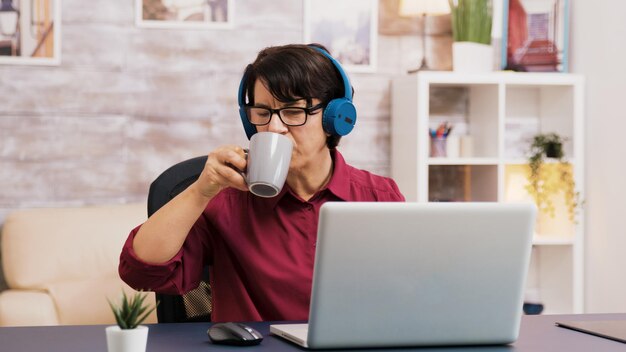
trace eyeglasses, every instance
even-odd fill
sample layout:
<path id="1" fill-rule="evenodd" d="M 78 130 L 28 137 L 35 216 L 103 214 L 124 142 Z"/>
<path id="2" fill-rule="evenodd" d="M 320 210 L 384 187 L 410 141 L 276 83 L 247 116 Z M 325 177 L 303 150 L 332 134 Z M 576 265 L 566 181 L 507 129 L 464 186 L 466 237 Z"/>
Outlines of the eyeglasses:
<path id="1" fill-rule="evenodd" d="M 273 114 L 276 113 L 282 122 L 284 124 L 288 126 L 300 126 L 306 123 L 308 115 L 312 114 L 313 111 L 320 109 L 324 104 L 320 103 L 312 107 L 288 107 L 277 109 L 272 109 L 263 107 L 249 106 L 245 107 L 247 117 L 250 123 L 257 126 L 266 125 L 270 122 Z"/>

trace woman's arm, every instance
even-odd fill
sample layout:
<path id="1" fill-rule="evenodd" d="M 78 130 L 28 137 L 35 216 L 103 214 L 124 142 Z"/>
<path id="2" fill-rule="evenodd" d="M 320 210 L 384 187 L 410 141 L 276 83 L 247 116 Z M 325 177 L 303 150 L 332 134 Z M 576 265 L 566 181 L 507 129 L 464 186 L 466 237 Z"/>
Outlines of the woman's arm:
<path id="1" fill-rule="evenodd" d="M 230 187 L 247 190 L 245 181 L 240 173 L 234 169 L 245 170 L 246 162 L 244 150 L 238 146 L 225 146 L 217 149 L 209 154 L 204 168 L 199 178 L 190 186 L 152 215 L 140 228 L 133 241 L 133 249 L 137 257 L 148 264 L 157 264 L 166 262 L 179 252 L 189 232 L 212 198 L 225 188 Z"/>

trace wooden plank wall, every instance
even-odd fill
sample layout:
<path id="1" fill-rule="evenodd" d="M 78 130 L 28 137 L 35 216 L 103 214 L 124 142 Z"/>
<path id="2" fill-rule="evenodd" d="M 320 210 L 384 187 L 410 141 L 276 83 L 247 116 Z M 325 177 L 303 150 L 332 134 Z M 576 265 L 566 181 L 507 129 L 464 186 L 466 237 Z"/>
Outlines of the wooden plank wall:
<path id="1" fill-rule="evenodd" d="M 70 206 L 145 201 L 149 184 L 160 172 L 177 161 L 207 153 L 216 146 L 227 143 L 247 144 L 237 113 L 236 92 L 243 68 L 266 46 L 303 42 L 303 2 L 291 0 L 236 0 L 234 29 L 217 30 L 144 29 L 135 27 L 133 0 L 62 0 L 62 62 L 60 66 L 47 67 L 0 65 L 0 225 L 11 210 L 20 208 Z M 381 35 L 378 39 L 378 67 L 375 73 L 351 73 L 359 115 L 358 128 L 342 142 L 340 149 L 350 164 L 383 175 L 389 175 L 390 79 L 417 66 L 421 57 L 421 42 L 418 35 Z"/>

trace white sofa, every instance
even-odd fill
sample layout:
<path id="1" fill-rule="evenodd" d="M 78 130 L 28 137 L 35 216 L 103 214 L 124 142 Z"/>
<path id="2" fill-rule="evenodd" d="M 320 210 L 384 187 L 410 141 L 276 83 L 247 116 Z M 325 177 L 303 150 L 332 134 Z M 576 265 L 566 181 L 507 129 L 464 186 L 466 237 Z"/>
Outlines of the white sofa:
<path id="1" fill-rule="evenodd" d="M 1 235 L 3 273 L 10 289 L 0 292 L 0 326 L 69 325 L 94 324 L 114 324 L 115 320 L 106 299 L 117 301 L 122 291 L 133 292 L 119 277 L 117 270 L 121 248 L 130 230 L 146 219 L 146 204 L 94 206 L 75 208 L 56 208 L 17 210 L 7 216 Z M 156 323 L 156 313 L 152 312 L 146 323 Z M 147 303 L 154 305 L 154 294 L 148 293 Z"/>

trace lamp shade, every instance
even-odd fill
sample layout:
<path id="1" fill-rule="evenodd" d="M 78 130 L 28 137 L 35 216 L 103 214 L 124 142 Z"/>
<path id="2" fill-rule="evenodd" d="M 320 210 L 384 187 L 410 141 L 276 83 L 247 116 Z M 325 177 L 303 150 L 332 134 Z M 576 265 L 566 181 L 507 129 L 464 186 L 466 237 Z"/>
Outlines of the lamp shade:
<path id="1" fill-rule="evenodd" d="M 11 0 L 2 0 L 2 4 L 0 6 L 0 33 L 4 35 L 12 36 L 16 31 L 17 24 L 18 18 L 18 12 L 13 6 Z"/>
<path id="2" fill-rule="evenodd" d="M 399 13 L 400 16 L 409 17 L 415 17 L 423 15 L 441 15 L 450 13 L 450 9 L 449 5 L 448 0 L 400 0 Z"/>

